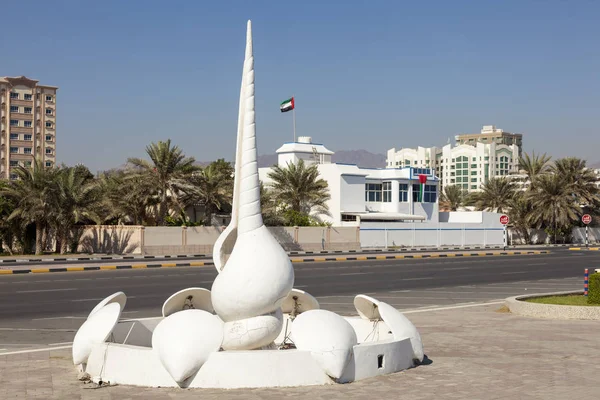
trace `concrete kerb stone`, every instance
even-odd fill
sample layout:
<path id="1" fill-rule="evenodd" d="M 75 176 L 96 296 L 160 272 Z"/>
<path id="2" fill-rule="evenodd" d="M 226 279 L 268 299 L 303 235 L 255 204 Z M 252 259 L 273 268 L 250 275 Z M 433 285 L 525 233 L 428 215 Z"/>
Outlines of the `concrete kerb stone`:
<path id="1" fill-rule="evenodd" d="M 600 320 L 600 307 L 588 306 L 576 306 L 558 305 L 535 303 L 524 301 L 527 299 L 539 297 L 543 297 L 564 295 L 583 294 L 583 291 L 567 291 L 565 292 L 559 292 L 536 294 L 532 294 L 516 296 L 505 299 L 505 304 L 513 314 L 526 317 L 531 317 L 552 319 L 565 320 Z"/>
<path id="2" fill-rule="evenodd" d="M 361 261 L 380 260 L 424 259 L 429 258 L 475 257 L 498 256 L 533 255 L 549 254 L 550 251 L 542 250 L 538 251 L 512 251 L 490 252 L 465 252 L 417 254 L 357 256 L 329 257 L 319 257 L 307 258 L 291 257 L 291 263 L 330 262 Z M 24 269 L 0 269 L 0 275 L 39 273 L 76 272 L 110 270 L 138 269 L 157 268 L 190 267 L 201 267 L 214 265 L 213 261 L 200 261 L 198 262 L 176 263 L 148 264 L 116 265 L 86 266 L 60 267 L 51 267 Z"/>

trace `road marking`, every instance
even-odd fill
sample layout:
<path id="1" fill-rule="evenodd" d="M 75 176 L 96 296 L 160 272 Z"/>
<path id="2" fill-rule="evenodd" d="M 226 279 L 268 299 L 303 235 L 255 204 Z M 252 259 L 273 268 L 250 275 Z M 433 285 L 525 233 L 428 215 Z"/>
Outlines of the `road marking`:
<path id="1" fill-rule="evenodd" d="M 479 307 L 483 306 L 492 305 L 504 304 L 504 301 L 492 301 L 488 302 L 472 304 L 460 305 L 456 306 L 440 307 L 428 309 L 423 309 L 403 311 L 402 313 L 405 314 L 417 313 L 426 312 L 430 312 L 448 310 L 466 308 L 475 307 Z"/>
<path id="2" fill-rule="evenodd" d="M 69 319 L 76 318 L 73 316 L 61 316 L 59 317 L 52 317 L 38 318 L 32 319 L 32 321 L 41 320 L 47 320 L 64 319 Z"/>
<path id="3" fill-rule="evenodd" d="M 76 332 L 76 329 L 61 329 L 41 328 L 0 328 L 0 331 L 30 331 L 51 332 Z"/>
<path id="4" fill-rule="evenodd" d="M 71 345 L 67 346 L 62 346 L 47 348 L 36 349 L 28 350 L 14 351 L 12 352 L 0 353 L 0 356 L 22 354 L 39 352 L 46 351 L 51 351 L 55 350 L 68 349 L 72 347 Z"/>
<path id="5" fill-rule="evenodd" d="M 358 272 L 354 273 L 351 273 L 339 274 L 339 276 L 346 276 L 357 275 L 372 274 L 372 272 Z"/>
<path id="6" fill-rule="evenodd" d="M 542 265 L 546 265 L 549 263 L 533 263 L 529 264 L 526 265 L 530 266 Z"/>
<path id="7" fill-rule="evenodd" d="M 59 343 L 53 343 L 47 345 L 49 346 L 55 346 L 68 345 L 72 345 L 73 342 L 63 342 Z"/>
<path id="8" fill-rule="evenodd" d="M 422 280 L 428 280 L 433 279 L 430 277 L 423 277 L 419 278 L 402 278 L 399 280 L 405 281 Z"/>
<path id="9" fill-rule="evenodd" d="M 508 275 L 519 274 L 523 274 L 530 273 L 530 271 L 519 271 L 515 272 L 502 272 L 501 275 Z"/>
<path id="10" fill-rule="evenodd" d="M 16 293 L 24 294 L 25 293 L 36 293 L 47 292 L 66 291 L 70 291 L 79 290 L 76 288 L 63 288 L 61 289 L 49 289 L 31 290 L 17 291 Z"/>

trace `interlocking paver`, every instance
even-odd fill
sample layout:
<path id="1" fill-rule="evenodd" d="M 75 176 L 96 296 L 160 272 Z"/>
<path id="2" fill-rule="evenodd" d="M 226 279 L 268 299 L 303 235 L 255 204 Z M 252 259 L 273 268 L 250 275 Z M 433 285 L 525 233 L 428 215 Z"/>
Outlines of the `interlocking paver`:
<path id="1" fill-rule="evenodd" d="M 6 356 L 0 356 L 0 398 L 89 399 L 229 399 L 236 400 L 273 399 L 350 400 L 388 397 L 406 399 L 466 399 L 513 400 L 522 399 L 565 400 L 600 392 L 600 362 L 600 321 L 559 321 L 525 318 L 495 311 L 499 305 L 409 314 L 410 319 L 420 328 L 430 364 L 396 374 L 343 385 L 272 389 L 222 390 L 147 388 L 120 386 L 97 388 L 77 381 L 69 350 Z"/>

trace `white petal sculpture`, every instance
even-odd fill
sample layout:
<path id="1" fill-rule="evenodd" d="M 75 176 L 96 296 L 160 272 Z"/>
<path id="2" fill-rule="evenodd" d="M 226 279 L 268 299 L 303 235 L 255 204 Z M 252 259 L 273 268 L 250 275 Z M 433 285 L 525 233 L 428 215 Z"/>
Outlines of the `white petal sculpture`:
<path id="1" fill-rule="evenodd" d="M 413 359 L 423 362 L 424 357 L 424 353 L 422 341 L 419 332 L 412 322 L 402 313 L 387 303 L 379 302 L 378 306 L 382 319 L 390 328 L 395 339 L 398 340 L 406 338 L 409 338 L 413 349 Z"/>
<path id="2" fill-rule="evenodd" d="M 187 288 L 175 293 L 166 300 L 162 308 L 162 314 L 164 318 L 176 312 L 188 309 L 198 309 L 213 313 L 214 310 L 212 306 L 211 298 L 211 294 L 209 290 L 204 288 Z"/>
<path id="3" fill-rule="evenodd" d="M 292 338 L 298 350 L 310 351 L 313 357 L 328 375 L 336 379 L 341 377 L 343 372 L 349 361 L 353 350 L 353 346 L 357 344 L 357 339 L 355 331 L 349 323 L 342 317 L 332 312 L 325 310 L 312 310 L 300 314 L 294 321 L 292 331 Z"/>
<path id="4" fill-rule="evenodd" d="M 120 303 L 116 303 L 107 304 L 88 317 L 88 318 L 79 329 L 76 334 L 73 341 L 72 352 L 74 366 L 75 365 L 86 363 L 94 345 L 105 342 L 109 337 L 117 323 L 121 313 L 121 308 Z"/>
<path id="5" fill-rule="evenodd" d="M 97 311 L 102 308 L 106 305 L 110 303 L 116 303 L 120 304 L 121 312 L 122 312 L 126 304 L 127 299 L 126 294 L 120 291 L 113 294 L 107 297 L 100 302 L 93 308 L 88 317 L 95 313 Z"/>
<path id="6" fill-rule="evenodd" d="M 176 382 L 181 383 L 198 371 L 211 354 L 219 350 L 223 337 L 223 323 L 214 315 L 202 310 L 185 310 L 173 314 L 162 320 L 154 330 L 152 338 L 152 348 L 157 354 L 162 364 Z"/>
<path id="7" fill-rule="evenodd" d="M 292 265 L 287 254 L 263 224 L 260 201 L 260 185 L 258 177 L 257 152 L 255 128 L 254 75 L 254 60 L 252 50 L 252 41 L 251 24 L 249 20 L 247 30 L 247 38 L 242 91 L 244 98 L 243 134 L 241 144 L 241 165 L 235 179 L 239 188 L 239 194 L 236 217 L 237 221 L 237 237 L 231 254 L 212 286 L 212 303 L 217 314 L 227 323 L 271 314 L 278 310 L 293 287 L 294 273 Z M 232 330 L 230 323 L 225 330 L 224 344 L 237 343 L 235 348 L 222 347 L 226 349 L 253 349 L 256 342 L 274 341 L 281 329 L 281 321 L 275 334 L 270 334 L 273 330 L 270 325 L 254 328 L 265 333 L 262 341 L 250 340 L 249 332 L 238 331 L 252 325 L 248 323 L 235 326 L 237 330 Z M 218 253 L 215 257 L 215 265 L 220 256 Z"/>
<path id="8" fill-rule="evenodd" d="M 299 289 L 292 289 L 282 304 L 282 309 L 283 313 L 290 314 L 298 315 L 302 313 L 310 310 L 319 309 L 320 307 L 318 302 L 313 296 L 306 292 Z"/>
<path id="9" fill-rule="evenodd" d="M 354 297 L 354 305 L 357 311 L 361 318 L 373 321 L 381 320 L 381 316 L 379 312 L 378 307 L 380 301 L 371 297 L 366 295 L 361 294 Z"/>
<path id="10" fill-rule="evenodd" d="M 275 312 L 245 319 L 243 319 L 224 323 L 224 339 L 222 345 L 223 349 L 242 349 L 246 348 L 257 349 L 270 345 L 282 330 L 283 320 L 281 309 L 277 309 Z"/>

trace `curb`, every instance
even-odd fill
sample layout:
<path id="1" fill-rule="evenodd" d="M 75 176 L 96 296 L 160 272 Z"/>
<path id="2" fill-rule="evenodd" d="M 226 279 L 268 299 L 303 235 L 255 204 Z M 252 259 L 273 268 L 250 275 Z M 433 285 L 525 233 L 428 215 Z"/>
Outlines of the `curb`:
<path id="1" fill-rule="evenodd" d="M 429 254 L 364 256 L 340 257 L 325 257 L 301 258 L 291 259 L 291 263 L 315 262 L 356 261 L 379 260 L 387 260 L 439 258 L 466 257 L 504 256 L 521 255 L 533 255 L 548 254 L 551 252 L 544 250 L 539 251 L 519 251 L 487 252 L 467 253 Z M 211 260 L 204 262 L 173 263 L 153 264 L 119 265 L 87 266 L 81 267 L 41 268 L 10 270 L 0 270 L 0 275 L 12 275 L 34 273 L 80 272 L 85 271 L 113 270 L 134 269 L 162 268 L 185 267 L 198 267 L 215 265 Z"/>
<path id="2" fill-rule="evenodd" d="M 600 307 L 588 306 L 580 306 L 558 305 L 534 303 L 523 301 L 529 298 L 576 294 L 584 294 L 581 289 L 576 291 L 568 291 L 548 293 L 522 295 L 511 297 L 505 299 L 505 304 L 513 314 L 525 317 L 543 318 L 547 319 L 564 320 L 600 320 Z"/>
<path id="3" fill-rule="evenodd" d="M 363 256 L 349 257 L 321 257 L 297 259 L 291 259 L 292 263 L 311 262 L 345 261 L 362 261 L 373 260 L 414 259 L 437 258 L 468 257 L 505 256 L 520 255 L 532 255 L 549 254 L 551 251 L 541 250 L 539 251 L 506 251 L 493 253 L 489 252 L 466 253 L 430 254 L 398 255 Z"/>
<path id="4" fill-rule="evenodd" d="M 89 257 L 70 257 L 48 258 L 22 259 L 0 259 L 0 264 L 4 263 L 31 262 L 48 262 L 71 261 L 111 260 L 139 260 L 161 258 L 197 258 L 210 257 L 210 254 L 196 254 L 192 255 L 173 255 L 155 256 L 151 255 L 139 256 L 111 256 Z"/>
<path id="5" fill-rule="evenodd" d="M 568 249 L 572 251 L 600 251 L 600 247 L 591 247 L 587 248 L 583 247 L 572 247 Z"/>

